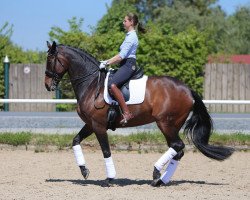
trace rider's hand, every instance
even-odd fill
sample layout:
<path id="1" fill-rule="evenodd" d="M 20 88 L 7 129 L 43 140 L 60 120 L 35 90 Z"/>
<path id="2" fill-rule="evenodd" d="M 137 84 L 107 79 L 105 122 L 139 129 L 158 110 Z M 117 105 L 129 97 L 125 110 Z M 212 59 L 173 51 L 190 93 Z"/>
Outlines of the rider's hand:
<path id="1" fill-rule="evenodd" d="M 106 68 L 106 67 L 108 64 L 108 60 L 104 60 L 106 61 L 100 61 L 99 69 L 100 68 L 101 69 Z"/>

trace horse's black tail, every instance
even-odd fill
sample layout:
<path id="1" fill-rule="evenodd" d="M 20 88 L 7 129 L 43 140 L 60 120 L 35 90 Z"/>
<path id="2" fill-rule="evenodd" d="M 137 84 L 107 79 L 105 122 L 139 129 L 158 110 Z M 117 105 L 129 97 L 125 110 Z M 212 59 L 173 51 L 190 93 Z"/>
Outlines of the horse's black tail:
<path id="1" fill-rule="evenodd" d="M 184 133 L 187 134 L 194 144 L 204 155 L 213 159 L 222 161 L 223 160 L 227 158 L 232 154 L 234 150 L 232 148 L 220 146 L 216 146 L 210 145 L 208 144 L 209 140 L 213 127 L 213 123 L 211 118 L 203 102 L 199 96 L 198 94 L 197 94 L 193 91 L 191 91 L 192 95 L 194 99 L 193 113 L 191 117 L 186 123 L 185 130 L 184 128 Z"/>

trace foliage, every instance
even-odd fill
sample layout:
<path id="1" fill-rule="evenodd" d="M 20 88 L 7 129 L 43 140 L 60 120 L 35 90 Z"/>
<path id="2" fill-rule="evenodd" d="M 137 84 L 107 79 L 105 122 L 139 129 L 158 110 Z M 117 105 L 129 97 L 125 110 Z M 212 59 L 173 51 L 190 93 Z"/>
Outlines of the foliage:
<path id="1" fill-rule="evenodd" d="M 224 52 L 231 54 L 236 54 L 234 53 L 241 54 L 250 54 L 250 20 L 249 22 L 250 16 L 250 6 L 248 7 L 244 7 L 238 8 L 235 14 L 229 17 L 227 21 L 228 25 L 226 30 L 224 33 L 224 41 L 221 46 L 221 50 Z"/>
<path id="2" fill-rule="evenodd" d="M 151 20 L 160 24 L 161 26 L 167 23 L 171 26 L 174 33 L 179 33 L 187 30 L 191 26 L 195 26 L 197 30 L 202 32 L 206 32 L 208 36 L 209 44 L 208 42 L 209 53 L 212 54 L 218 53 L 223 54 L 250 54 L 249 46 L 250 40 L 249 25 L 250 7 L 241 7 L 237 9 L 235 13 L 228 17 L 225 12 L 221 8 L 221 7 L 215 4 L 219 0 L 213 0 L 209 1 L 203 0 L 178 0 L 172 1 L 170 0 L 166 6 L 162 6 L 157 9 L 157 15 L 154 15 Z"/>
<path id="3" fill-rule="evenodd" d="M 113 1 L 112 6 L 107 10 L 107 14 L 105 14 L 99 22 L 98 21 L 97 27 L 95 32 L 98 34 L 104 34 L 112 32 L 122 32 L 124 31 L 123 26 L 123 19 L 126 14 L 130 12 L 134 12 L 136 11 L 134 6 L 127 1 L 123 1 L 119 0 L 120 1 Z"/>
<path id="4" fill-rule="evenodd" d="M 89 39 L 89 35 L 82 31 L 81 28 L 83 24 L 83 20 L 81 17 L 79 20 L 75 17 L 71 18 L 73 19 L 68 20 L 69 26 L 69 31 L 65 31 L 61 29 L 62 28 L 56 26 L 51 28 L 51 31 L 49 32 L 50 40 L 53 41 L 57 41 L 57 43 L 71 46 L 82 49 L 88 50 L 89 48 L 89 44 L 90 40 Z"/>
<path id="5" fill-rule="evenodd" d="M 172 34 L 165 35 L 161 29 L 156 25 L 151 25 L 151 29 L 146 35 L 141 37 L 140 46 L 138 50 L 138 61 L 139 65 L 143 67 L 146 74 L 151 75 L 167 75 L 178 78 L 188 85 L 197 92 L 201 95 L 203 90 L 203 67 L 206 62 L 208 51 L 206 44 L 206 34 L 198 32 L 195 28 L 191 28 L 184 32 L 180 33 L 176 35 Z"/>

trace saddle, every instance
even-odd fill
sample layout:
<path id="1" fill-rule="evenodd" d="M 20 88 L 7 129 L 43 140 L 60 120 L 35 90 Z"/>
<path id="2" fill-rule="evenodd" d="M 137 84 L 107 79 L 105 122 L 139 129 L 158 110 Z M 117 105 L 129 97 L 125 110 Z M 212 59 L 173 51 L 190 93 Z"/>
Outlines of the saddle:
<path id="1" fill-rule="evenodd" d="M 119 113 L 120 115 L 121 113 L 121 111 L 119 105 L 118 105 L 114 102 L 110 104 L 110 105 L 107 112 L 107 129 L 110 129 L 114 131 L 116 128 L 116 119 Z M 124 97 L 125 101 L 125 102 L 129 101 L 130 97 L 129 84 L 130 80 L 134 80 L 142 78 L 144 73 L 143 74 L 143 70 L 141 68 L 137 68 L 133 75 L 132 76 L 120 89 Z M 112 80 L 113 77 L 117 70 L 117 69 L 115 70 L 110 70 L 110 74 L 108 78 L 108 82 Z M 110 97 L 114 99 L 115 100 L 112 94 L 109 93 Z"/>
<path id="2" fill-rule="evenodd" d="M 135 71 L 131 78 L 121 87 L 119 88 L 121 91 L 124 97 L 125 101 L 125 102 L 129 101 L 130 98 L 129 85 L 130 80 L 134 80 L 142 78 L 144 74 L 143 69 L 138 67 Z M 110 70 L 110 74 L 108 80 L 108 84 L 111 81 L 114 75 L 117 71 L 119 69 L 112 69 L 114 70 Z M 113 97 L 114 96 L 110 93 L 108 94 L 115 100 Z"/>

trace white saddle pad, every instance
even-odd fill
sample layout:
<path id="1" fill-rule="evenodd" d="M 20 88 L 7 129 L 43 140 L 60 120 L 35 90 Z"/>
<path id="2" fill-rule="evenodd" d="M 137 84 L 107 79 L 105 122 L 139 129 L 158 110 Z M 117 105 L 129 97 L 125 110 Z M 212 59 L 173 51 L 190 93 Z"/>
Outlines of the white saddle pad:
<path id="1" fill-rule="evenodd" d="M 130 80 L 129 85 L 130 94 L 130 98 L 129 101 L 126 102 L 126 104 L 139 104 L 143 102 L 145 97 L 146 84 L 148 77 L 148 76 L 143 75 L 143 77 L 139 79 L 134 80 Z M 111 98 L 108 92 L 108 86 L 107 88 L 108 80 L 108 79 L 110 72 L 108 72 L 105 80 L 104 97 L 105 102 L 109 104 L 113 103 L 111 102 L 116 102 L 118 105 L 118 103 Z"/>

